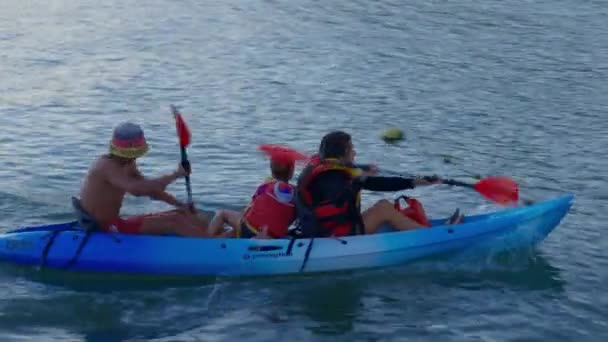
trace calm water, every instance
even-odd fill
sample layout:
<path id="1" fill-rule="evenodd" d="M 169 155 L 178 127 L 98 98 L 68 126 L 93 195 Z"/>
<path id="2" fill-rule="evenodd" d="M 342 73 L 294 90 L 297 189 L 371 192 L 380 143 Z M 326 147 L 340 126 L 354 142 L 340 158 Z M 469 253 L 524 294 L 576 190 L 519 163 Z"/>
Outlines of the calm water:
<path id="1" fill-rule="evenodd" d="M 153 149 L 140 165 L 147 175 L 172 170 L 179 157 L 169 103 L 180 105 L 192 131 L 193 188 L 199 208 L 243 207 L 257 182 L 267 175 L 266 161 L 254 150 L 259 143 L 284 143 L 311 152 L 329 129 L 346 129 L 354 135 L 359 159 L 404 172 L 450 176 L 506 174 L 520 182 L 522 195 L 537 201 L 572 191 L 578 198 L 568 218 L 533 253 L 516 255 L 430 260 L 393 269 L 321 276 L 231 280 L 211 279 L 187 281 L 87 277 L 31 272 L 3 266 L 0 270 L 0 340 L 185 341 L 296 339 L 300 340 L 601 341 L 608 339 L 608 246 L 605 217 L 608 207 L 608 96 L 608 8 L 605 1 L 418 1 L 157 1 L 28 1 L 1 0 L 0 5 L 0 225 L 0 229 L 71 220 L 69 202 L 93 157 L 105 151 L 114 123 L 128 119 L 143 124 Z M 495 209 L 477 194 L 446 186 L 413 190 L 433 216 L 446 215 L 457 206 L 468 213 Z M 385 145 L 377 136 L 388 126 L 404 128 L 408 140 L 398 145 Z M 162 204 L 129 198 L 126 214 L 165 208 Z M 393 194 L 366 194 L 365 204 Z M 177 182 L 170 190 L 184 199 L 183 184 Z"/>

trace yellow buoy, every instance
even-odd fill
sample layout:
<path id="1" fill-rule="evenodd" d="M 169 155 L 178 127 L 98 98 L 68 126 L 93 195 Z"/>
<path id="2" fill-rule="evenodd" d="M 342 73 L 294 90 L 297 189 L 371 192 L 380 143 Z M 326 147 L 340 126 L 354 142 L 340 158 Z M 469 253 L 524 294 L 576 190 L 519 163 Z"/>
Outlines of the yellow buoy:
<path id="1" fill-rule="evenodd" d="M 382 139 L 386 142 L 396 142 L 404 139 L 404 135 L 403 131 L 398 128 L 388 128 L 390 129 L 386 129 L 382 135 Z"/>

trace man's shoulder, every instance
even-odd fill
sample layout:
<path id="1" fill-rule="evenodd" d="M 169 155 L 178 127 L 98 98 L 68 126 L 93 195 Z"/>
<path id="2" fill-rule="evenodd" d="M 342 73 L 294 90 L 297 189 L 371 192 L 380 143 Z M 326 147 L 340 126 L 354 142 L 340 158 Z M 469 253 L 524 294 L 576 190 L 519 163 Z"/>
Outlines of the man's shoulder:
<path id="1" fill-rule="evenodd" d="M 115 167 L 114 164 L 115 164 L 112 160 L 112 159 L 107 157 L 106 155 L 103 155 L 96 158 L 91 165 L 91 169 L 93 170 L 97 170 L 111 168 Z"/>
<path id="2" fill-rule="evenodd" d="M 124 167 L 119 163 L 106 155 L 102 155 L 95 160 L 92 164 L 90 168 L 90 172 L 93 173 L 108 176 L 118 173 L 122 171 Z"/>

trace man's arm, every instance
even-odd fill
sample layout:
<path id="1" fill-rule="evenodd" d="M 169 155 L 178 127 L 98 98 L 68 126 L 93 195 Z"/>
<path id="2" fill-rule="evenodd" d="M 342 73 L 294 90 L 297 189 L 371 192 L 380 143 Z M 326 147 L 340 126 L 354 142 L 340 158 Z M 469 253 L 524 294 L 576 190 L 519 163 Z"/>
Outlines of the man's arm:
<path id="1" fill-rule="evenodd" d="M 168 204 L 176 207 L 182 209 L 187 207 L 187 205 L 177 199 L 172 195 L 165 191 L 163 191 L 157 194 L 154 194 L 150 197 L 155 200 L 162 201 Z M 146 178 L 143 175 L 139 170 L 135 164 L 133 164 L 133 168 L 131 172 L 135 178 L 141 180 Z"/>
<path id="2" fill-rule="evenodd" d="M 161 192 L 161 193 L 151 196 L 152 199 L 162 201 L 181 209 L 183 209 L 188 208 L 186 204 L 178 200 L 172 195 L 168 193 L 165 191 Z"/>
<path id="3" fill-rule="evenodd" d="M 145 178 L 134 163 L 131 172 L 136 179 L 142 180 L 146 180 L 155 181 L 161 183 L 165 187 L 172 183 L 177 179 L 182 176 L 186 175 L 186 172 L 181 165 L 180 165 L 176 171 L 170 174 L 162 176 L 155 178 Z"/>
<path id="4" fill-rule="evenodd" d="M 140 171 L 125 173 L 124 170 L 111 164 L 106 164 L 105 168 L 101 171 L 105 174 L 106 178 L 110 184 L 126 192 L 135 196 L 147 196 L 151 197 L 161 194 L 170 183 L 176 180 L 180 176 L 178 171 L 172 173 L 155 179 L 147 179 L 141 175 Z"/>

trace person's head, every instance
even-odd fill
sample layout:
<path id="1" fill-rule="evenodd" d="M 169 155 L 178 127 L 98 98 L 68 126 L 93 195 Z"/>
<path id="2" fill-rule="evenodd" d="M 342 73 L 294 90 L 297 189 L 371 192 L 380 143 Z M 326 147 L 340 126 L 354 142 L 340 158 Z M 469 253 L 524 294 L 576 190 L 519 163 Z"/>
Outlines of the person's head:
<path id="1" fill-rule="evenodd" d="M 287 161 L 274 159 L 270 159 L 270 166 L 272 177 L 277 180 L 287 182 L 293 177 L 295 168 L 295 162 L 291 161 Z"/>
<path id="2" fill-rule="evenodd" d="M 323 138 L 319 147 L 319 157 L 322 159 L 333 158 L 352 163 L 356 155 L 356 152 L 353 146 L 351 137 L 349 134 L 342 131 L 333 131 L 333 132 L 326 134 Z"/>
<path id="3" fill-rule="evenodd" d="M 115 127 L 109 148 L 109 152 L 111 156 L 127 162 L 133 161 L 147 153 L 149 148 L 143 131 L 140 126 L 130 122 L 126 122 L 120 124 Z"/>

